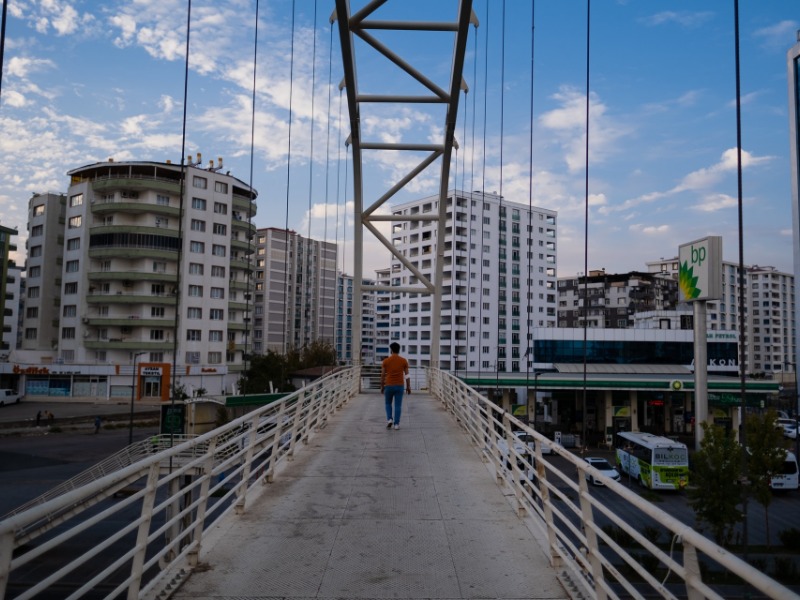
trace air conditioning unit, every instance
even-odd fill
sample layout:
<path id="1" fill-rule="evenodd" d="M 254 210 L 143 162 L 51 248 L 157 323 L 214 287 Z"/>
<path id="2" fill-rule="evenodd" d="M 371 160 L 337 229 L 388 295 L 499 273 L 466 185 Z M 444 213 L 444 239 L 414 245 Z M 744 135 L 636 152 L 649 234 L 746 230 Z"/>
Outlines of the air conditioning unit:
<path id="1" fill-rule="evenodd" d="M 89 318 L 87 317 L 83 317 L 82 319 L 82 323 L 87 324 L 89 323 Z"/>

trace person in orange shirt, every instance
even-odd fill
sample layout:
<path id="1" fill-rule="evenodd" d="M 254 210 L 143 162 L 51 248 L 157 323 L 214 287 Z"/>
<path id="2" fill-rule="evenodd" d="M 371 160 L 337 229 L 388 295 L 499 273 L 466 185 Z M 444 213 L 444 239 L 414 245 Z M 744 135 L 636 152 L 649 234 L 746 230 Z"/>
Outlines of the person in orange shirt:
<path id="1" fill-rule="evenodd" d="M 405 391 L 410 394 L 409 364 L 407 360 L 399 354 L 400 346 L 396 341 L 390 344 L 391 355 L 382 361 L 381 376 L 381 391 L 384 395 L 387 420 L 387 429 L 399 429 L 405 380 Z"/>

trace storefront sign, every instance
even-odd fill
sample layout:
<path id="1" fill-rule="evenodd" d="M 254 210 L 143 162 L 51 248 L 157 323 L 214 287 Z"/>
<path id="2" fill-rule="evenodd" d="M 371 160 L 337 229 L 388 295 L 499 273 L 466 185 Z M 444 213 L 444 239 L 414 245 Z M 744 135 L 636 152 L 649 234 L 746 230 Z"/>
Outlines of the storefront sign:
<path id="1" fill-rule="evenodd" d="M 722 236 L 710 236 L 679 246 L 679 288 L 680 300 L 689 302 L 707 300 L 716 300 L 721 297 L 722 289 Z"/>
<path id="2" fill-rule="evenodd" d="M 141 368 L 141 376 L 162 376 L 162 367 L 154 367 L 146 366 Z"/>

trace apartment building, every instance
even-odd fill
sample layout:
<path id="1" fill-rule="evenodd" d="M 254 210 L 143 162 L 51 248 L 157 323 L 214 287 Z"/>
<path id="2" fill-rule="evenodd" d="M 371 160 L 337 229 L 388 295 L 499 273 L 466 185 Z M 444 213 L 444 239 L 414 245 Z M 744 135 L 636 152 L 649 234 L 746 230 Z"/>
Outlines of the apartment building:
<path id="1" fill-rule="evenodd" d="M 391 313 L 391 294 L 383 290 L 375 290 L 375 349 L 376 361 L 380 362 L 390 354 L 389 344 L 391 343 L 390 335 Z M 376 270 L 376 283 L 381 286 L 389 286 L 391 279 L 389 268 Z"/>
<path id="2" fill-rule="evenodd" d="M 744 288 L 745 316 L 745 358 L 746 372 L 776 374 L 795 371 L 796 338 L 795 283 L 794 275 L 769 266 L 745 266 Z M 738 263 L 722 261 L 722 296 L 720 300 L 707 302 L 707 327 L 709 331 L 739 331 L 739 308 L 740 288 Z M 679 265 L 678 257 L 646 262 L 649 272 L 666 274 L 677 280 Z"/>
<path id="3" fill-rule="evenodd" d="M 22 306 L 22 295 L 24 288 L 23 269 L 11 261 L 8 261 L 8 268 L 5 281 L 5 300 L 3 320 L 3 329 L 2 342 L 0 346 L 0 361 L 7 361 L 10 355 L 10 351 L 16 349 L 20 343 Z"/>
<path id="4" fill-rule="evenodd" d="M 74 395 L 77 388 L 91 390 L 91 395 L 130 396 L 133 387 L 138 398 L 169 399 L 172 368 L 185 384 L 215 394 L 231 392 L 242 371 L 244 354 L 249 344 L 252 239 L 256 229 L 249 220 L 255 213 L 256 192 L 235 177 L 220 172 L 222 161 L 203 166 L 199 153 L 195 163 L 190 155 L 184 182 L 182 167 L 168 162 L 102 162 L 70 170 L 70 185 L 67 195 L 36 195 L 30 200 L 26 299 L 23 348 L 40 351 L 39 363 L 61 366 L 29 371 L 26 393 Z"/>
<path id="5" fill-rule="evenodd" d="M 254 352 L 260 353 L 270 350 L 284 354 L 291 348 L 299 349 L 310 342 L 320 340 L 334 344 L 336 308 L 335 304 L 337 279 L 336 272 L 337 248 L 335 243 L 310 239 L 290 230 L 275 228 L 264 228 L 257 231 L 255 278 L 255 295 Z"/>
<path id="6" fill-rule="evenodd" d="M 587 326 L 594 328 L 634 328 L 634 314 L 643 312 L 675 310 L 678 303 L 678 289 L 677 280 L 666 274 L 637 272 L 610 274 L 603 270 L 589 271 L 589 276 L 563 277 L 558 278 L 558 326 L 570 328 Z M 588 306 L 584 306 L 584 296 L 588 296 Z"/>
<path id="7" fill-rule="evenodd" d="M 354 281 L 353 276 L 339 272 L 337 279 L 336 314 L 336 344 L 337 360 L 346 364 L 353 364 L 353 353 L 352 324 L 354 304 L 356 300 L 354 296 Z M 362 365 L 371 365 L 377 363 L 376 346 L 377 300 L 378 294 L 372 290 L 365 290 L 362 295 L 361 304 L 362 323 L 361 332 L 361 341 Z M 366 279 L 362 282 L 366 285 L 372 285 L 374 281 Z"/>
<path id="8" fill-rule="evenodd" d="M 556 212 L 510 201 L 496 194 L 452 190 L 448 193 L 445 229 L 442 304 L 441 314 L 432 314 L 432 298 L 426 294 L 401 292 L 391 294 L 390 339 L 400 343 L 412 367 L 429 366 L 431 358 L 431 324 L 435 318 L 441 323 L 440 367 L 445 370 L 489 370 L 503 372 L 516 372 L 527 369 L 525 359 L 534 327 L 555 327 L 557 323 L 556 304 L 557 263 Z M 432 220 L 411 220 L 394 223 L 391 242 L 421 273 L 433 280 L 437 247 L 437 223 Z M 438 195 L 393 206 L 393 214 L 408 216 L 438 214 Z M 396 258 L 392 258 L 389 283 L 394 286 L 415 285 L 418 278 Z"/>
<path id="9" fill-rule="evenodd" d="M 790 153 L 791 193 L 793 228 L 793 267 L 796 274 L 800 268 L 800 29 L 797 33 L 797 42 L 788 50 L 787 55 L 788 107 L 790 142 Z M 790 361 L 794 365 L 800 365 L 800 327 L 797 326 L 795 318 L 794 352 Z M 800 298 L 800 278 L 795 277 L 795 296 Z M 800 389 L 795 378 L 795 390 Z M 793 367 L 795 373 L 798 371 Z"/>

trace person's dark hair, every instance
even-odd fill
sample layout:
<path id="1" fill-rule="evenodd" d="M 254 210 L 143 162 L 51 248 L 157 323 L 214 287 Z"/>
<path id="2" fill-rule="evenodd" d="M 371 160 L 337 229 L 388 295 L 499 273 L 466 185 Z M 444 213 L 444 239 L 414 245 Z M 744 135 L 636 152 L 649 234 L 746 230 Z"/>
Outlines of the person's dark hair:
<path id="1" fill-rule="evenodd" d="M 394 342 L 390 344 L 390 349 L 392 353 L 398 354 L 400 351 L 400 344 L 396 342 Z"/>

